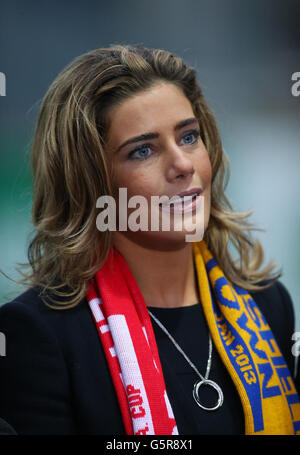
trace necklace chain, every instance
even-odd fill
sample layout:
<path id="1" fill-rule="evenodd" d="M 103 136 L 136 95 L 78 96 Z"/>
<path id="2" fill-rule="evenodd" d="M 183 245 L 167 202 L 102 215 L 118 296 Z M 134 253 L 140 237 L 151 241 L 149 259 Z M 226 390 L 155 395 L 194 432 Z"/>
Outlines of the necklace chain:
<path id="1" fill-rule="evenodd" d="M 185 359 L 194 370 L 200 378 L 194 385 L 193 396 L 197 404 L 203 409 L 207 411 L 213 411 L 218 409 L 222 406 L 224 399 L 223 393 L 221 388 L 217 383 L 213 381 L 208 379 L 211 367 L 212 355 L 212 341 L 211 336 L 209 331 L 209 353 L 206 371 L 204 378 L 199 371 L 175 340 L 162 323 L 153 315 L 149 309 L 148 310 L 149 314 L 153 319 L 169 338 L 176 348 L 183 356 Z M 218 395 L 218 399 L 216 405 L 212 407 L 208 407 L 203 405 L 200 400 L 199 395 L 199 389 L 202 385 L 206 385 L 212 387 L 216 391 Z"/>
<path id="2" fill-rule="evenodd" d="M 206 372 L 204 378 L 199 371 L 193 363 L 187 356 L 185 353 L 172 336 L 159 320 L 148 310 L 148 311 L 150 315 L 169 338 L 175 346 L 177 349 L 183 356 L 189 364 L 194 370 L 201 379 L 203 381 L 208 379 L 210 371 L 211 366 L 212 350 L 212 342 L 210 332 L 209 335 L 209 354 L 207 364 Z"/>

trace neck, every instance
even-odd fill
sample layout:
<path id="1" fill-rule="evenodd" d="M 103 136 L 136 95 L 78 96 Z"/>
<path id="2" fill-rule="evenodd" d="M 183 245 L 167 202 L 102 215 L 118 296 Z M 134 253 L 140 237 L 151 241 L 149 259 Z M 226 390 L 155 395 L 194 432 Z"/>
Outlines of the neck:
<path id="1" fill-rule="evenodd" d="M 174 248 L 167 251 L 158 250 L 135 243 L 127 237 L 121 234 L 115 235 L 113 243 L 115 248 L 119 251 L 126 261 L 141 291 L 147 306 L 171 308 L 194 305 L 199 301 L 198 289 L 195 275 L 193 257 L 192 244 L 188 243 Z"/>

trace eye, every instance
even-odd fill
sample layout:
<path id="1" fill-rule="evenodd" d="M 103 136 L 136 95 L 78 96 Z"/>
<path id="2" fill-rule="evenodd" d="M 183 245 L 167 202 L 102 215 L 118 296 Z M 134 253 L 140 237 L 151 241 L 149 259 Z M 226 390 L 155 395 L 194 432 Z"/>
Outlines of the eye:
<path id="1" fill-rule="evenodd" d="M 190 145 L 198 142 L 199 136 L 200 136 L 200 132 L 196 130 L 192 130 L 194 131 L 190 131 L 185 134 L 182 139 L 183 140 L 185 144 Z"/>
<path id="2" fill-rule="evenodd" d="M 132 159 L 141 160 L 147 159 L 150 155 L 151 153 L 150 146 L 149 144 L 145 144 L 143 145 L 138 147 L 131 151 L 128 155 L 128 159 Z"/>
<path id="3" fill-rule="evenodd" d="M 149 158 L 152 154 L 151 148 L 151 144 L 143 144 L 130 151 L 128 155 L 127 154 L 127 159 L 132 160 L 145 160 Z M 183 141 L 184 145 L 192 145 L 198 143 L 198 140 L 200 136 L 200 132 L 197 130 L 192 130 L 185 133 L 182 138 L 181 141 Z"/>

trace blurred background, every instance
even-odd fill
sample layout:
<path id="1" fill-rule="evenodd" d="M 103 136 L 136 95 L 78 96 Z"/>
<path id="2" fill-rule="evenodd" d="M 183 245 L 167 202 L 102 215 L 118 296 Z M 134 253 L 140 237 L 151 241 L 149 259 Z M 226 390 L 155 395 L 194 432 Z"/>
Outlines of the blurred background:
<path id="1" fill-rule="evenodd" d="M 75 57 L 89 50 L 118 43 L 137 44 L 147 47 L 165 48 L 182 57 L 197 70 L 198 79 L 208 102 L 216 117 L 225 149 L 231 162 L 231 177 L 227 193 L 237 211 L 245 211 L 253 208 L 252 222 L 266 231 L 257 234 L 264 246 L 267 260 L 274 259 L 283 271 L 282 281 L 289 291 L 294 303 L 296 318 L 296 330 L 300 331 L 300 214 L 299 207 L 300 193 L 299 176 L 300 154 L 300 97 L 292 94 L 292 74 L 300 71 L 300 0 L 163 0 L 57 1 L 19 1 L 0 2 L 0 71 L 6 76 L 6 96 L 0 96 L 0 149 L 1 153 L 0 184 L 1 241 L 0 268 L 14 280 L 19 276 L 15 271 L 16 263 L 26 261 L 26 250 L 31 230 L 31 211 L 32 191 L 29 158 L 30 146 L 41 100 L 57 73 Z M 9 300 L 23 290 L 0 274 L 0 305 Z"/>

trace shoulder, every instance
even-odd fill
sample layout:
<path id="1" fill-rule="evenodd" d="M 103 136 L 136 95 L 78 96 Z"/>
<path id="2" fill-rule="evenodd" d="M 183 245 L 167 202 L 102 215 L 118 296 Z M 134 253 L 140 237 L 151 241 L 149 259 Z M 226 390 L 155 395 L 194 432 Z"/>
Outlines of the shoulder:
<path id="1" fill-rule="evenodd" d="M 42 300 L 38 289 L 32 288 L 0 307 L 0 331 L 6 335 L 6 356 L 0 356 L 0 417 L 11 425 L 18 434 L 124 434 L 124 429 L 112 380 L 94 320 L 86 299 L 73 308 L 58 310 L 47 307 Z"/>
<path id="2" fill-rule="evenodd" d="M 31 339 L 37 339 L 38 337 L 39 342 L 48 341 L 52 338 L 51 333 L 50 326 L 47 322 L 47 309 L 40 298 L 38 288 L 31 288 L 20 295 L 11 301 L 5 304 L 0 307 L 0 331 L 4 334 L 6 339 L 7 349 L 13 349 L 14 346 L 20 345 L 24 342 L 27 346 L 30 343 Z"/>
<path id="3" fill-rule="evenodd" d="M 294 370 L 294 360 L 291 349 L 293 343 L 292 338 L 295 328 L 295 319 L 293 303 L 290 295 L 286 287 L 282 282 L 277 280 L 270 287 L 254 292 L 249 292 L 262 313 L 271 329 L 276 340 L 290 368 L 292 375 Z"/>
<path id="4" fill-rule="evenodd" d="M 278 324 L 282 327 L 294 330 L 294 311 L 292 299 L 287 289 L 281 281 L 275 281 L 270 287 L 250 293 L 261 310 L 270 325 L 274 324 L 276 328 Z"/>
<path id="5" fill-rule="evenodd" d="M 37 360 L 41 356 L 51 362 L 62 363 L 68 362 L 88 348 L 94 350 L 97 345 L 97 331 L 86 299 L 82 300 L 78 305 L 73 308 L 59 310 L 48 307 L 42 299 L 38 288 L 30 288 L 10 302 L 6 303 L 0 307 L 0 331 L 4 336 L 6 348 L 5 363 L 10 364 L 10 359 L 15 362 L 22 352 L 23 360 L 28 362 L 36 356 Z M 84 338 L 85 344 L 81 343 Z"/>
<path id="6" fill-rule="evenodd" d="M 74 432 L 75 424 L 70 384 L 71 378 L 73 388 L 76 381 L 81 390 L 86 378 L 79 372 L 84 371 L 90 366 L 88 357 L 89 351 L 93 355 L 97 345 L 95 341 L 97 333 L 92 328 L 92 319 L 87 305 L 84 301 L 74 308 L 63 310 L 55 310 L 47 306 L 43 301 L 37 288 L 31 288 L 14 299 L 0 307 L 0 332 L 5 336 L 5 355 L 0 357 L 0 417 L 11 424 L 18 434 L 36 433 L 69 434 Z"/>

